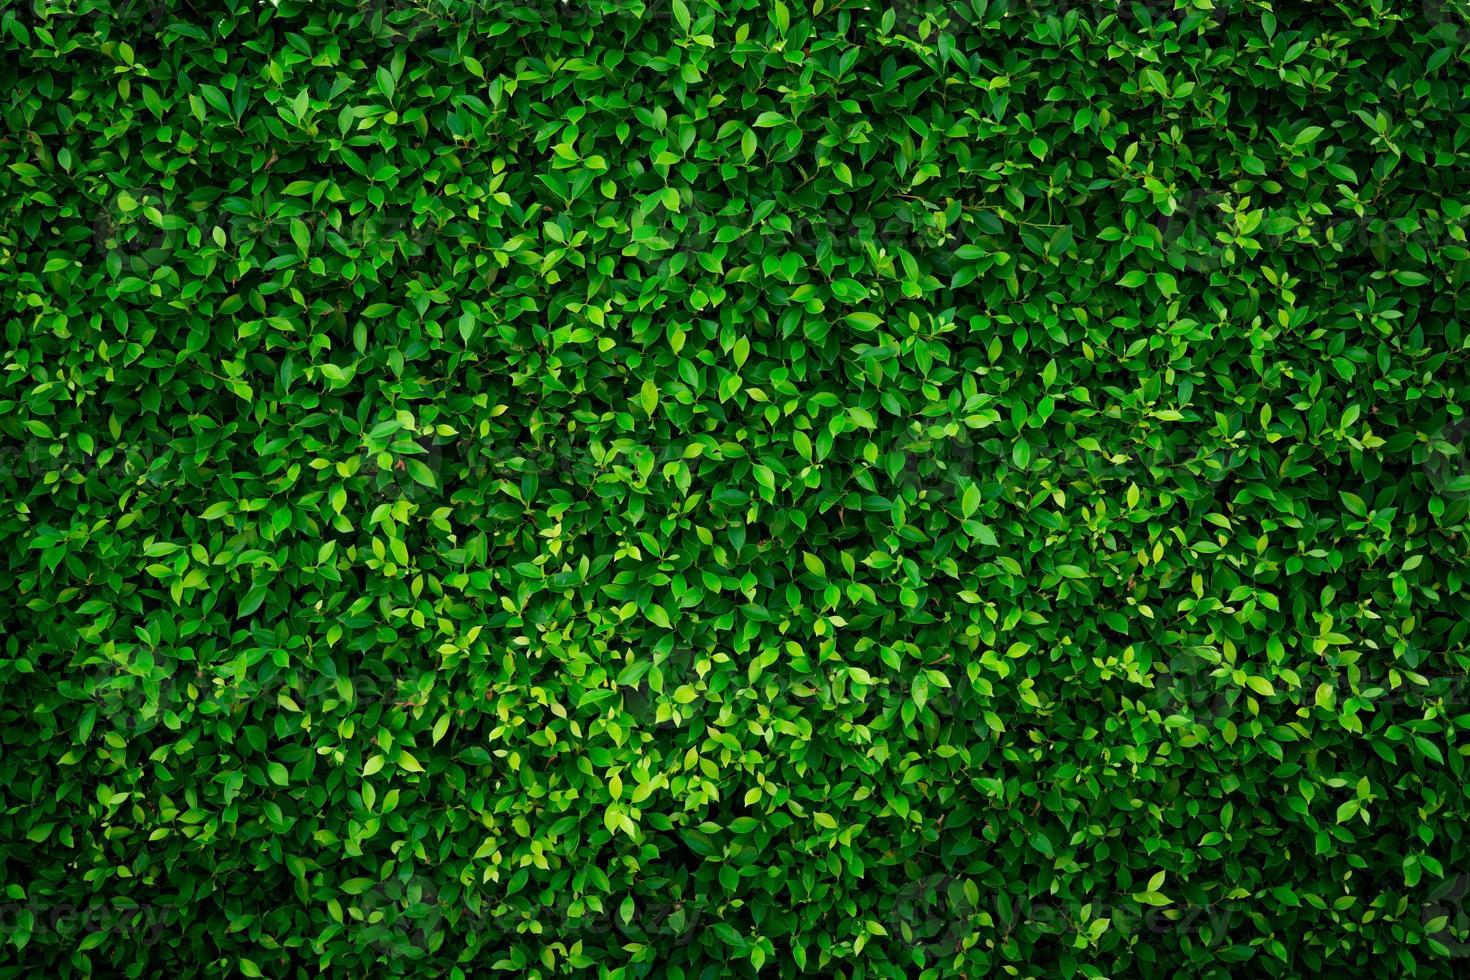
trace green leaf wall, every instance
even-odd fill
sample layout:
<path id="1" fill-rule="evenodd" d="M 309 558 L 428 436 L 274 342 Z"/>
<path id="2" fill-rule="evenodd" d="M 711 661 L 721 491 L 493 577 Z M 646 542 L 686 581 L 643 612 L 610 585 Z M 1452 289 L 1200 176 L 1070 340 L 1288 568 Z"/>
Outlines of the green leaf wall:
<path id="1" fill-rule="evenodd" d="M 0 976 L 265 977 L 1457 977 L 1470 965 L 1469 736 L 1469 311 L 1470 21 L 1460 0 L 1058 2 L 485 0 L 8 0 L 0 5 L 0 596 Z"/>

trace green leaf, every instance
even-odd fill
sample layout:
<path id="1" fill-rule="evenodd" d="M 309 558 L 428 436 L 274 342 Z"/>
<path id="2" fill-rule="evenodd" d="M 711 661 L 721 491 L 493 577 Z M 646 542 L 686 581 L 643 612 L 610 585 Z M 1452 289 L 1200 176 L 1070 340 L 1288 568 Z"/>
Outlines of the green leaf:
<path id="1" fill-rule="evenodd" d="M 976 485 L 972 484 L 965 488 L 962 498 L 961 509 L 963 516 L 968 518 L 977 511 L 981 501 L 981 492 Z"/>
<path id="2" fill-rule="evenodd" d="M 1273 686 L 1267 679 L 1257 676 L 1246 676 L 1245 681 L 1246 685 L 1254 692 L 1264 697 L 1268 697 L 1274 695 L 1275 691 Z"/>

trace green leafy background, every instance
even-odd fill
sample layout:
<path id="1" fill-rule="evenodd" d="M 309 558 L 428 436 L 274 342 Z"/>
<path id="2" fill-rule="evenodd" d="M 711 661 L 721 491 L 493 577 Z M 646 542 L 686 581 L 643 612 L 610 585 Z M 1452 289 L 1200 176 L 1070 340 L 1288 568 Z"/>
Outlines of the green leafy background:
<path id="1" fill-rule="evenodd" d="M 0 412 L 3 648 L 0 652 L 0 975 L 894 977 L 1453 976 L 1470 959 L 1467 631 L 1466 219 L 1470 217 L 1470 31 L 1455 1 L 1068 3 L 540 2 L 11 0 L 1 5 L 0 272 L 5 310 Z"/>

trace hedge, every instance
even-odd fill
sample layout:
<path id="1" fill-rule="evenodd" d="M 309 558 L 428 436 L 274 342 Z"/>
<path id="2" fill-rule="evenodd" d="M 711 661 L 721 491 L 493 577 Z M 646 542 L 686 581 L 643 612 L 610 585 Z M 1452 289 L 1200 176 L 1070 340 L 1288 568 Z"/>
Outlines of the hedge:
<path id="1" fill-rule="evenodd" d="M 1465 278 L 1470 265 L 1470 25 L 1458 0 L 1039 2 L 600 0 L 11 0 L 0 7 L 0 261 L 5 309 L 0 424 L 3 649 L 0 653 L 0 976 L 1045 977 L 1462 976 L 1470 952 L 1470 737 L 1470 475 Z"/>

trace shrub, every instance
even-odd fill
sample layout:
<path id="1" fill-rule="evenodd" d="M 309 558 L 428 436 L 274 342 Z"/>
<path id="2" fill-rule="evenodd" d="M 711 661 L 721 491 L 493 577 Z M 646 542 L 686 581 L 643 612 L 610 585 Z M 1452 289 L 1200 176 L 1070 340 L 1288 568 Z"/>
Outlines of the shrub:
<path id="1" fill-rule="evenodd" d="M 0 275 L 7 303 L 0 423 L 5 631 L 0 663 L 1 975 L 892 977 L 1457 976 L 1470 949 L 1467 754 L 1467 344 L 1470 99 L 1466 24 L 1456 3 L 1030 3 L 444 0 L 18 0 L 0 8 L 5 90 Z"/>

